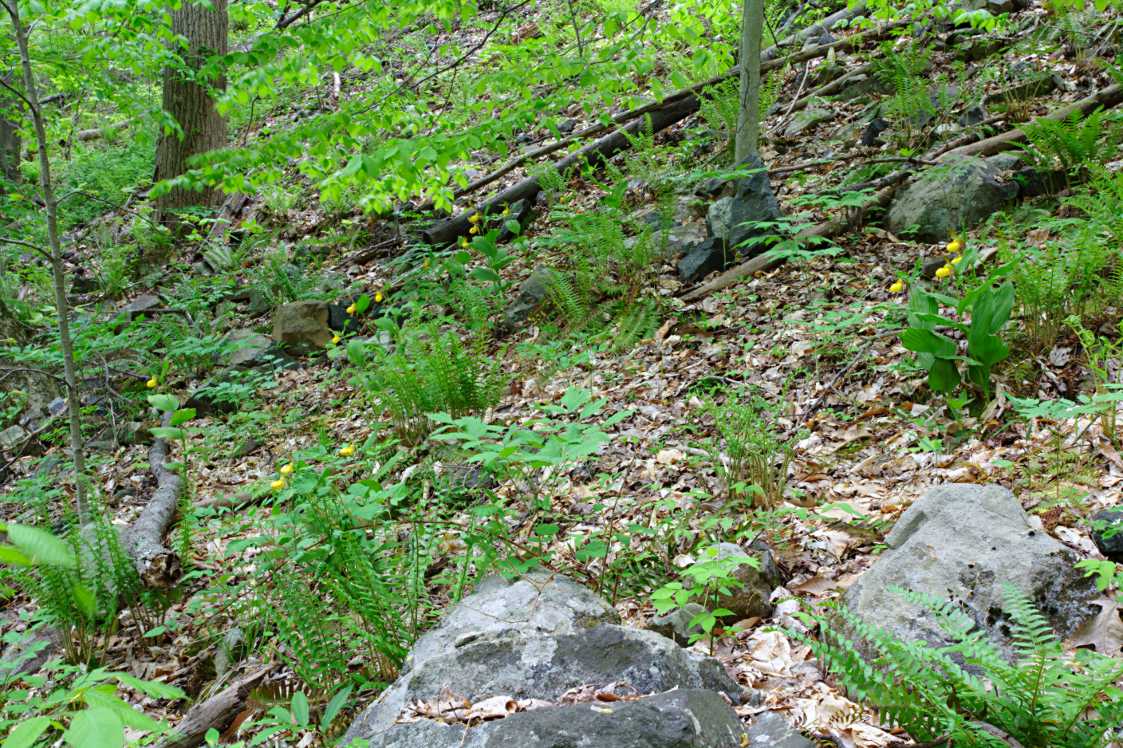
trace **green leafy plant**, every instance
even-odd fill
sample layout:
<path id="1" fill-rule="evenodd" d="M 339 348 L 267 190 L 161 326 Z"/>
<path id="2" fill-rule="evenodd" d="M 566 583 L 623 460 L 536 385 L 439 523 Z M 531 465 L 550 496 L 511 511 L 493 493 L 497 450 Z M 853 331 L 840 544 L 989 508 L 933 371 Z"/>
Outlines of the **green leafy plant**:
<path id="1" fill-rule="evenodd" d="M 703 411 L 713 419 L 717 434 L 710 447 L 710 457 L 729 498 L 739 502 L 743 501 L 755 508 L 772 508 L 783 502 L 787 480 L 787 474 L 792 455 L 792 441 L 778 433 L 771 421 L 771 411 L 767 402 L 760 398 L 744 398 L 730 391 L 721 404 L 711 399 Z"/>
<path id="2" fill-rule="evenodd" d="M 1006 596 L 1014 655 L 1013 661 L 955 604 L 912 592 L 896 591 L 904 598 L 929 610 L 952 643 L 943 647 L 899 639 L 883 630 L 865 623 L 842 606 L 834 607 L 833 616 L 806 616 L 808 622 L 819 626 L 819 640 L 795 633 L 855 697 L 876 707 L 884 724 L 902 727 L 917 742 L 935 741 L 956 746 L 1005 748 L 1013 741 L 1026 748 L 1102 748 L 1115 740 L 1112 734 L 1123 721 L 1123 692 L 1115 684 L 1123 674 L 1123 662 L 1082 650 L 1069 659 L 1047 621 L 1024 594 L 1008 588 Z"/>
<path id="3" fill-rule="evenodd" d="M 1117 137 L 1108 131 L 1109 120 L 1105 110 L 1099 109 L 1083 117 L 1078 112 L 1065 119 L 1038 118 L 1021 126 L 1029 143 L 1021 147 L 1029 158 L 1043 168 L 1060 168 L 1070 180 L 1083 178 L 1092 167 L 1101 165 L 1114 156 Z"/>
<path id="4" fill-rule="evenodd" d="M 347 345 L 347 357 L 356 370 L 354 378 L 382 408 L 388 410 L 398 436 L 408 444 L 417 444 L 430 430 L 428 414 L 440 412 L 456 417 L 484 410 L 497 400 L 501 381 L 499 371 L 493 359 L 480 350 L 467 347 L 454 332 L 440 332 L 435 325 L 399 327 L 387 318 L 381 318 L 379 324 L 391 334 L 397 345 L 394 351 L 387 353 L 380 343 L 352 341 Z"/>
<path id="5" fill-rule="evenodd" d="M 957 300 L 916 286 L 910 297 L 908 312 L 909 327 L 901 333 L 901 341 L 905 348 L 916 353 L 918 365 L 928 372 L 928 382 L 933 391 L 949 396 L 956 392 L 964 381 L 970 383 L 984 403 L 991 397 L 991 372 L 994 366 L 1007 358 L 1010 350 L 1000 334 L 1009 318 L 1014 303 L 1014 286 L 1008 281 L 997 287 L 987 282 Z M 961 354 L 959 342 L 938 331 L 942 329 L 954 330 L 966 338 L 966 355 Z M 967 323 L 940 314 L 941 306 L 953 307 L 960 318 L 970 315 Z"/>
<path id="6" fill-rule="evenodd" d="M 701 610 L 694 615 L 688 623 L 688 630 L 697 627 L 701 630 L 690 635 L 691 643 L 703 638 L 708 638 L 713 649 L 715 627 L 721 618 L 731 616 L 733 612 L 720 606 L 721 600 L 744 585 L 734 576 L 737 569 L 745 565 L 759 569 L 760 561 L 749 555 L 736 555 L 722 556 L 717 546 L 711 546 L 700 551 L 699 558 L 679 572 L 684 581 L 671 581 L 654 591 L 651 597 L 656 612 L 662 615 L 677 609 L 683 609 L 693 603 L 701 606 Z"/>
<path id="7" fill-rule="evenodd" d="M 9 692 L 10 699 L 0 699 L 0 730 L 7 733 L 3 748 L 28 748 L 63 743 L 71 748 L 94 746 L 101 748 L 123 748 L 127 745 L 125 732 L 158 735 L 166 731 L 167 725 L 143 713 L 118 695 L 118 688 L 123 686 L 153 699 L 177 701 L 187 698 L 180 688 L 159 682 L 142 680 L 126 673 L 99 668 L 88 671 L 78 667 L 61 665 L 56 662 L 45 665 L 45 675 L 23 675 L 19 687 Z M 43 684 L 48 683 L 59 684 L 43 689 Z"/>

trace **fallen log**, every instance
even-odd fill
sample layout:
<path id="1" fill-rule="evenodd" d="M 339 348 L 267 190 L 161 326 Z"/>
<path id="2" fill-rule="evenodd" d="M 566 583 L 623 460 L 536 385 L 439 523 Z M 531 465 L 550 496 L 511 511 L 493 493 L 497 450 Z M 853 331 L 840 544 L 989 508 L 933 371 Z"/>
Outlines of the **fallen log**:
<path id="1" fill-rule="evenodd" d="M 668 102 L 627 126 L 619 129 L 556 162 L 554 168 L 561 173 L 577 164 L 587 162 L 593 164 L 602 162 L 630 146 L 630 139 L 641 133 L 656 133 L 680 121 L 698 110 L 700 101 L 696 95 Z M 498 213 L 505 207 L 523 200 L 530 204 L 541 190 L 539 177 L 534 176 L 523 179 L 475 208 L 431 226 L 422 232 L 422 239 L 430 245 L 445 246 L 454 242 L 462 235 L 467 235 L 471 226 L 469 218 L 476 213 Z"/>
<path id="2" fill-rule="evenodd" d="M 701 93 L 707 88 L 736 77 L 737 71 L 730 71 L 670 94 L 659 102 L 652 102 L 615 116 L 610 124 L 592 126 L 556 143 L 536 149 L 513 159 L 498 170 L 454 193 L 458 197 L 468 194 L 497 180 L 527 161 L 562 149 L 582 137 L 598 133 L 623 122 L 632 122 L 627 128 L 621 128 L 566 157 L 555 164 L 555 169 L 564 170 L 591 154 L 603 153 L 608 141 L 621 146 L 606 157 L 630 146 L 630 141 L 621 135 L 626 129 L 636 127 L 636 120 L 649 115 L 653 119 L 651 132 L 658 132 L 697 110 Z M 422 232 L 423 241 L 431 245 L 446 246 L 467 233 L 471 225 L 467 218 L 478 212 L 486 213 L 496 208 L 536 196 L 538 191 L 538 179 L 530 176 L 470 210 L 433 224 Z M 774 60 L 779 48 L 774 46 L 763 52 L 762 72 L 823 56 L 831 50 L 847 45 L 856 45 L 884 36 L 894 29 L 906 25 L 909 21 L 899 21 L 866 31 L 823 45 L 808 48 Z M 862 5 L 836 13 L 821 23 L 798 32 L 796 39 L 805 39 L 844 20 L 852 18 L 861 11 Z M 687 108 L 679 118 L 657 127 L 654 121 L 669 111 L 677 111 L 680 104 Z"/>
<path id="3" fill-rule="evenodd" d="M 142 580 L 150 587 L 168 588 L 178 580 L 182 570 L 179 557 L 164 545 L 163 538 L 176 512 L 184 486 L 183 477 L 166 466 L 168 446 L 166 440 L 158 438 L 153 441 L 149 454 L 150 469 L 158 481 L 156 489 L 139 516 L 122 534 L 122 543 Z M 163 426 L 170 424 L 170 414 L 164 414 Z"/>
<path id="4" fill-rule="evenodd" d="M 669 101 L 700 93 L 706 88 L 733 78 L 737 75 L 737 71 L 731 71 L 677 91 L 657 102 L 651 102 L 613 116 L 610 121 L 585 128 L 555 142 L 525 152 L 511 159 L 498 169 L 453 192 L 454 199 L 472 193 L 496 181 L 523 164 L 564 149 L 572 144 L 609 131 L 616 126 L 629 122 L 662 107 Z M 828 31 L 840 22 L 850 20 L 864 12 L 865 2 L 836 12 L 822 21 L 799 31 L 794 37 L 795 42 L 802 41 L 817 33 Z M 774 69 L 788 63 L 787 57 L 777 61 L 773 59 L 784 47 L 782 43 L 762 51 L 762 71 Z M 870 32 L 863 32 L 848 39 L 815 48 L 820 56 L 845 42 L 854 40 Z M 421 211 L 433 209 L 433 201 L 427 201 L 416 208 Z"/>
<path id="5" fill-rule="evenodd" d="M 172 734 L 157 744 L 157 748 L 194 748 L 201 744 L 208 730 L 213 728 L 221 732 L 227 728 L 242 709 L 251 691 L 274 667 L 267 666 L 236 681 L 221 692 L 191 707 L 173 729 Z"/>
<path id="6" fill-rule="evenodd" d="M 1092 95 L 1033 120 L 1033 124 L 1043 120 L 1063 120 L 1075 114 L 1086 116 L 1098 108 L 1110 109 L 1123 102 L 1123 85 L 1117 84 L 1101 90 Z M 969 156 L 986 156 L 1013 148 L 1026 137 L 1025 131 L 1020 128 L 1014 128 L 998 135 L 946 151 L 939 156 L 939 160 L 946 161 L 955 158 Z"/>
<path id="7" fill-rule="evenodd" d="M 724 272 L 712 280 L 690 290 L 681 296 L 684 301 L 693 302 L 728 287 L 744 277 L 778 266 L 784 261 L 762 255 L 750 259 Z M 934 161 L 943 162 L 958 157 L 991 155 L 1011 148 L 1026 137 L 1023 130 L 1016 128 L 998 135 L 950 150 L 935 149 L 920 162 Z M 1123 85 L 1117 84 L 1034 120 L 1063 120 L 1074 114 L 1086 115 L 1099 107 L 1110 108 L 1123 102 Z M 871 209 L 887 206 L 898 188 L 912 176 L 913 169 L 905 168 L 884 177 L 874 185 L 878 190 L 871 199 L 857 209 L 860 215 Z M 796 238 L 823 237 L 833 236 L 854 225 L 853 212 L 844 217 L 825 221 L 800 233 Z"/>
<path id="8" fill-rule="evenodd" d="M 896 191 L 911 175 L 911 170 L 900 170 L 879 180 L 880 189 L 864 204 L 853 212 L 848 212 L 844 217 L 828 220 L 808 228 L 796 235 L 796 239 L 807 239 L 817 237 L 828 238 L 852 227 L 855 223 L 855 216 L 862 215 L 869 210 L 888 205 Z M 725 289 L 743 278 L 758 272 L 769 270 L 783 264 L 784 260 L 766 253 L 752 258 L 724 272 L 712 280 L 694 288 L 681 296 L 684 301 L 690 303 L 701 299 L 717 291 Z"/>

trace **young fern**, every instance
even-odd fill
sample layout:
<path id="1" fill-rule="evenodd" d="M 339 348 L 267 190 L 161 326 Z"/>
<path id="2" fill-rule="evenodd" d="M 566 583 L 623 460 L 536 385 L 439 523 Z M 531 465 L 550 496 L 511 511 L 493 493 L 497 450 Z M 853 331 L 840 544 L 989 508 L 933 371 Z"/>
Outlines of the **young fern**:
<path id="1" fill-rule="evenodd" d="M 835 616 L 808 616 L 821 627 L 818 641 L 797 633 L 854 697 L 878 708 L 883 724 L 900 726 L 918 742 L 937 741 L 965 748 L 984 747 L 1007 748 L 1014 741 L 1025 748 L 1102 748 L 1114 740 L 1113 733 L 1123 722 L 1123 692 L 1114 686 L 1123 675 L 1123 662 L 1081 651 L 1074 661 L 1063 657 L 1063 649 L 1046 620 L 1023 593 L 1008 588 L 1006 600 L 1013 660 L 952 603 L 898 589 L 900 596 L 927 609 L 952 643 L 942 646 L 898 639 L 888 632 L 868 624 L 843 607 L 834 608 Z"/>

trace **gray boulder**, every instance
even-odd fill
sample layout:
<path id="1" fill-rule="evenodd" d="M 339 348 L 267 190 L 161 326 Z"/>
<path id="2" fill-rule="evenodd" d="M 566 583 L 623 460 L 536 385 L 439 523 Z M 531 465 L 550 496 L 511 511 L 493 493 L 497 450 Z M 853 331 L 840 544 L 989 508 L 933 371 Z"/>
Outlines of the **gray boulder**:
<path id="1" fill-rule="evenodd" d="M 321 301 L 299 301 L 281 305 L 273 313 L 273 339 L 289 350 L 296 352 L 306 352 L 322 349 L 331 339 L 333 334 L 328 324 L 329 318 L 329 305 Z"/>
<path id="2" fill-rule="evenodd" d="M 230 332 L 227 336 L 227 340 L 231 343 L 233 349 L 230 353 L 227 363 L 232 367 L 252 366 L 262 361 L 269 353 L 274 352 L 274 341 L 269 337 L 251 330 L 239 329 Z"/>
<path id="3" fill-rule="evenodd" d="M 742 619 L 757 617 L 766 618 L 772 614 L 774 607 L 770 600 L 771 592 L 784 583 L 770 548 L 762 540 L 753 542 L 748 551 L 734 543 L 722 543 L 717 546 L 719 559 L 737 556 L 752 556 L 760 562 L 760 568 L 755 568 L 747 564 L 742 565 L 734 571 L 733 575 L 742 586 L 731 591 L 730 595 L 720 598 L 719 605 L 730 610 L 735 618 Z"/>
<path id="4" fill-rule="evenodd" d="M 733 196 L 718 199 L 710 208 L 707 214 L 707 229 L 711 237 L 718 239 L 734 250 L 745 240 L 763 233 L 761 229 L 746 224 L 777 220 L 782 214 L 770 184 L 766 167 L 758 156 L 753 155 L 738 165 L 739 168 L 747 168 L 760 170 L 747 177 L 737 180 Z M 752 252 L 758 254 L 763 250 L 758 247 Z"/>
<path id="5" fill-rule="evenodd" d="M 1073 567 L 1079 556 L 1032 524 L 1014 495 L 997 485 L 952 484 L 933 488 L 904 512 L 885 540 L 889 549 L 851 586 L 844 599 L 849 609 L 865 622 L 881 627 L 901 638 L 940 644 L 948 642 L 930 614 L 890 591 L 899 588 L 953 601 L 1000 645 L 1008 645 L 1004 589 L 1009 584 L 1031 597 L 1062 637 L 1070 635 L 1096 611 L 1091 602 L 1096 596 L 1095 584 Z"/>
<path id="6" fill-rule="evenodd" d="M 746 745 L 803 748 L 811 743 L 752 742 L 752 732 L 746 730 L 725 700 L 714 691 L 683 689 L 646 697 L 636 701 L 578 704 L 519 712 L 504 718 L 471 726 L 426 720 L 395 725 L 391 731 L 371 737 L 370 748 L 618 748 L 739 748 Z"/>
<path id="7" fill-rule="evenodd" d="M 440 726 L 397 725 L 398 717 L 411 702 L 436 700 L 448 688 L 471 703 L 498 696 L 553 701 L 572 688 L 590 684 L 627 683 L 639 693 L 701 688 L 725 693 L 738 702 L 746 695 L 716 660 L 685 650 L 655 632 L 629 629 L 617 624 L 618 616 L 608 604 L 584 588 L 563 577 L 536 573 L 511 584 L 497 578 L 488 580 L 451 610 L 442 625 L 419 639 L 398 680 L 358 717 L 345 734 L 342 745 L 359 738 L 373 739 L 372 746 L 408 746 L 416 743 L 399 742 L 398 734 L 411 735 L 418 730 L 426 731 L 429 748 L 461 742 L 439 743 Z M 455 732 L 457 741 L 463 737 L 463 726 Z M 680 743 L 685 746 L 711 743 Z M 485 742 L 477 745 L 510 744 Z"/>
<path id="8" fill-rule="evenodd" d="M 754 748 L 811 748 L 815 745 L 804 737 L 789 724 L 785 718 L 773 712 L 765 712 L 754 717 L 748 728 L 748 741 L 744 745 Z"/>
<path id="9" fill-rule="evenodd" d="M 1109 559 L 1118 563 L 1123 563 L 1123 508 L 1109 508 L 1099 512 L 1092 517 L 1093 525 L 1092 537 L 1098 549 Z"/>
<path id="10" fill-rule="evenodd" d="M 835 116 L 834 112 L 824 108 L 807 108 L 796 113 L 784 131 L 785 137 L 794 138 L 824 122 L 832 120 Z"/>
<path id="11" fill-rule="evenodd" d="M 888 228 L 896 234 L 914 230 L 917 239 L 934 242 L 947 240 L 952 233 L 973 227 L 1018 198 L 1019 188 L 1011 176 L 1021 162 L 1015 155 L 1004 154 L 985 159 L 961 158 L 927 170 L 894 198 L 888 214 Z"/>
<path id="12" fill-rule="evenodd" d="M 728 264 L 731 253 L 727 251 L 725 241 L 716 237 L 711 237 L 687 249 L 685 254 L 677 264 L 678 274 L 683 283 L 695 283 L 701 280 L 711 273 L 723 270 Z M 723 198 L 724 201 L 732 198 Z"/>
<path id="13" fill-rule="evenodd" d="M 691 637 L 703 633 L 702 627 L 696 624 L 691 627 L 690 622 L 699 614 L 705 612 L 705 608 L 701 605 L 696 603 L 688 603 L 681 608 L 677 608 L 665 614 L 652 617 L 648 625 L 649 629 L 678 643 L 684 645 L 689 644 Z"/>
<path id="14" fill-rule="evenodd" d="M 513 328 L 524 323 L 542 306 L 548 295 L 553 272 L 549 267 L 537 266 L 531 273 L 529 277 L 520 284 L 515 299 L 509 304 L 504 313 L 504 322 L 508 328 Z"/>

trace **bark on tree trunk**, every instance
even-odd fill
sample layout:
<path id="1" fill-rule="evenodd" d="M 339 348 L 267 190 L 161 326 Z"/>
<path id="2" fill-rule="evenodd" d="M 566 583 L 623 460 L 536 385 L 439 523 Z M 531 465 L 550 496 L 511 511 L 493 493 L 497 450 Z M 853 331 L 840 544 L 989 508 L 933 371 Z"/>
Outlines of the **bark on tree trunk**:
<path id="1" fill-rule="evenodd" d="M 6 90 L 0 90 L 0 175 L 12 181 L 17 181 L 20 175 L 18 169 L 22 145 L 17 122 L 20 115 L 19 101 Z M 10 85 L 14 79 L 14 75 L 9 73 L 2 76 L 3 83 Z"/>
<path id="2" fill-rule="evenodd" d="M 182 54 L 189 72 L 169 68 L 164 71 L 162 108 L 178 123 L 183 132 L 162 133 L 157 147 L 155 179 L 159 181 L 182 175 L 188 168 L 188 161 L 192 156 L 223 147 L 226 143 L 226 128 L 210 94 L 211 89 L 220 91 L 226 87 L 223 76 L 206 82 L 193 79 L 211 57 L 227 54 L 228 17 L 226 0 L 214 0 L 211 8 L 186 0 L 180 8 L 172 12 L 172 32 L 185 38 L 187 47 Z M 174 211 L 193 205 L 209 206 L 217 200 L 217 190 L 192 191 L 178 188 L 156 199 L 157 220 L 166 225 L 175 225 Z"/>
<path id="3" fill-rule="evenodd" d="M 735 143 L 735 163 L 741 163 L 752 154 L 757 152 L 759 136 L 760 109 L 761 51 L 764 16 L 764 0 L 743 0 L 744 4 L 739 66 L 740 70 L 740 102 Z"/>

